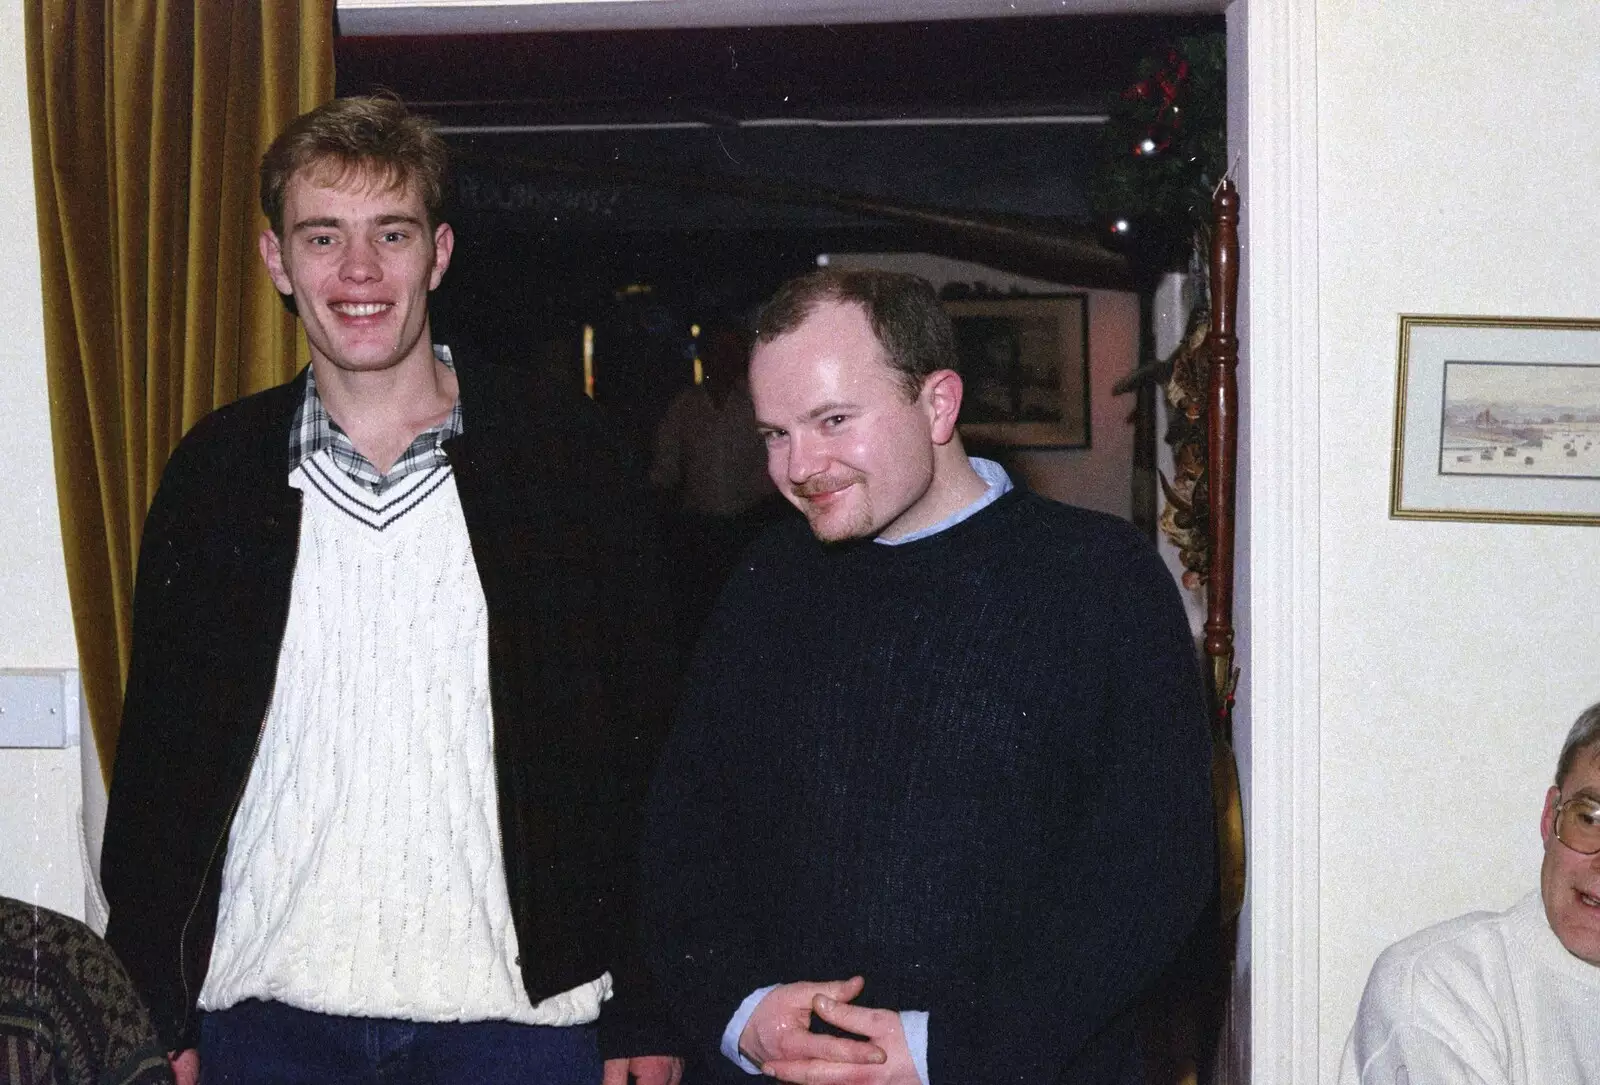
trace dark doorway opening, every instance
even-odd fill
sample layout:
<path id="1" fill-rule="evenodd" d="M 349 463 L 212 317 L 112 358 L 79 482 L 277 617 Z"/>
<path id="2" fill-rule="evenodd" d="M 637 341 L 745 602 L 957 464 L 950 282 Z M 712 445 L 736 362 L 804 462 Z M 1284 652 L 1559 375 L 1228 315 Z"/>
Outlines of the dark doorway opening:
<path id="1" fill-rule="evenodd" d="M 574 353 L 585 325 L 595 329 L 596 395 L 648 423 L 693 368 L 688 328 L 714 313 L 745 310 L 823 253 L 925 251 L 977 260 L 1073 285 L 1133 287 L 1127 268 L 1106 257 L 1086 196 L 1104 117 L 1144 56 L 1181 36 L 1222 30 L 1221 16 L 1077 16 L 884 24 L 408 37 L 342 37 L 336 49 L 339 94 L 388 88 L 441 123 L 456 159 L 451 214 L 459 248 L 434 307 L 442 329 L 518 364 Z M 1051 243 L 1015 244 L 1023 234 Z"/>

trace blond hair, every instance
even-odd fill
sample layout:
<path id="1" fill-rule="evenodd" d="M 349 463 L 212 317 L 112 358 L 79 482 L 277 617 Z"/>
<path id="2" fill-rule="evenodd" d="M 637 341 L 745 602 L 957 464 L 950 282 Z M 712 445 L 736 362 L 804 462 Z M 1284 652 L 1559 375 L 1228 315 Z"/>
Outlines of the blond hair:
<path id="1" fill-rule="evenodd" d="M 288 185 L 297 174 L 308 173 L 320 183 L 338 184 L 352 173 L 363 176 L 389 190 L 412 188 L 423 201 L 430 229 L 440 223 L 449 153 L 432 120 L 410 114 L 398 98 L 386 96 L 337 98 L 296 118 L 273 142 L 262 159 L 260 170 L 260 203 L 275 235 L 284 236 L 283 208 Z"/>

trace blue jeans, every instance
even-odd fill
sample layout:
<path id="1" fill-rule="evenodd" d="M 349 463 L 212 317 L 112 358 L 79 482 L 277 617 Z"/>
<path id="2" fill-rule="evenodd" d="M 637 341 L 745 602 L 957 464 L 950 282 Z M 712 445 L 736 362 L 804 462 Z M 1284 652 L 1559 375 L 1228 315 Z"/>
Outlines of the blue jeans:
<path id="1" fill-rule="evenodd" d="M 202 1017 L 200 1059 L 203 1085 L 453 1085 L 458 1082 L 483 1085 L 598 1085 L 603 1074 L 594 1026 L 557 1027 L 524 1025 L 498 1021 L 458 1023 L 424 1023 L 320 1014 L 277 1003 L 251 1000 Z"/>

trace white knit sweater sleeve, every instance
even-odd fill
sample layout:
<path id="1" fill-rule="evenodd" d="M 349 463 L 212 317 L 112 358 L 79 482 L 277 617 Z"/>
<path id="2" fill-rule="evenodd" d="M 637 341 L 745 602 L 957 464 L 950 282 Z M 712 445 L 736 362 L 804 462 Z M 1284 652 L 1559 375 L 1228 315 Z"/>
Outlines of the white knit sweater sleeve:
<path id="1" fill-rule="evenodd" d="M 1397 943 L 1382 954 L 1372 970 L 1342 1061 L 1339 1085 L 1509 1085 L 1503 1027 L 1493 998 L 1471 969 L 1452 968 L 1451 982 L 1441 982 L 1434 949 L 1462 924 L 1458 920 Z"/>
<path id="2" fill-rule="evenodd" d="M 1401 1012 L 1389 1017 L 1374 1007 L 1376 1002 L 1399 993 L 1392 989 L 1372 1000 L 1364 996 L 1361 1012 L 1348 1039 L 1341 1064 L 1339 1085 L 1510 1085 L 1511 1078 L 1503 1072 L 1491 1046 L 1481 1041 L 1470 1012 L 1462 1013 L 1463 1006 L 1431 1009 L 1446 1011 L 1423 1014 Z M 1366 994 L 1374 995 L 1370 982 Z"/>

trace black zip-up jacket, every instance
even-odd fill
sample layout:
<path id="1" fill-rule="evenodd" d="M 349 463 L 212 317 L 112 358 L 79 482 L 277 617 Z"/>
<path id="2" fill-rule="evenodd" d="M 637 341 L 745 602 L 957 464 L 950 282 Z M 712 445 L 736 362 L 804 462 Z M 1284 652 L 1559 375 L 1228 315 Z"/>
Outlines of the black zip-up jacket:
<path id="1" fill-rule="evenodd" d="M 504 866 L 526 991 L 534 1003 L 612 971 L 615 987 L 599 1021 L 603 1058 L 670 1053 L 674 1047 L 636 952 L 633 892 L 640 806 L 672 698 L 670 652 L 647 495 L 640 477 L 587 400 L 551 394 L 528 375 L 482 363 L 457 366 L 466 430 L 446 443 L 487 605 L 495 768 Z M 102 878 L 112 909 L 107 937 L 148 1003 L 160 1037 L 170 1050 L 195 1045 L 197 996 L 209 962 L 229 827 L 250 771 L 273 691 L 297 551 L 301 495 L 286 482 L 289 427 L 304 394 L 304 373 L 294 381 L 221 408 L 197 424 L 172 455 L 145 523 L 136 581 L 132 651 L 103 849 Z"/>

